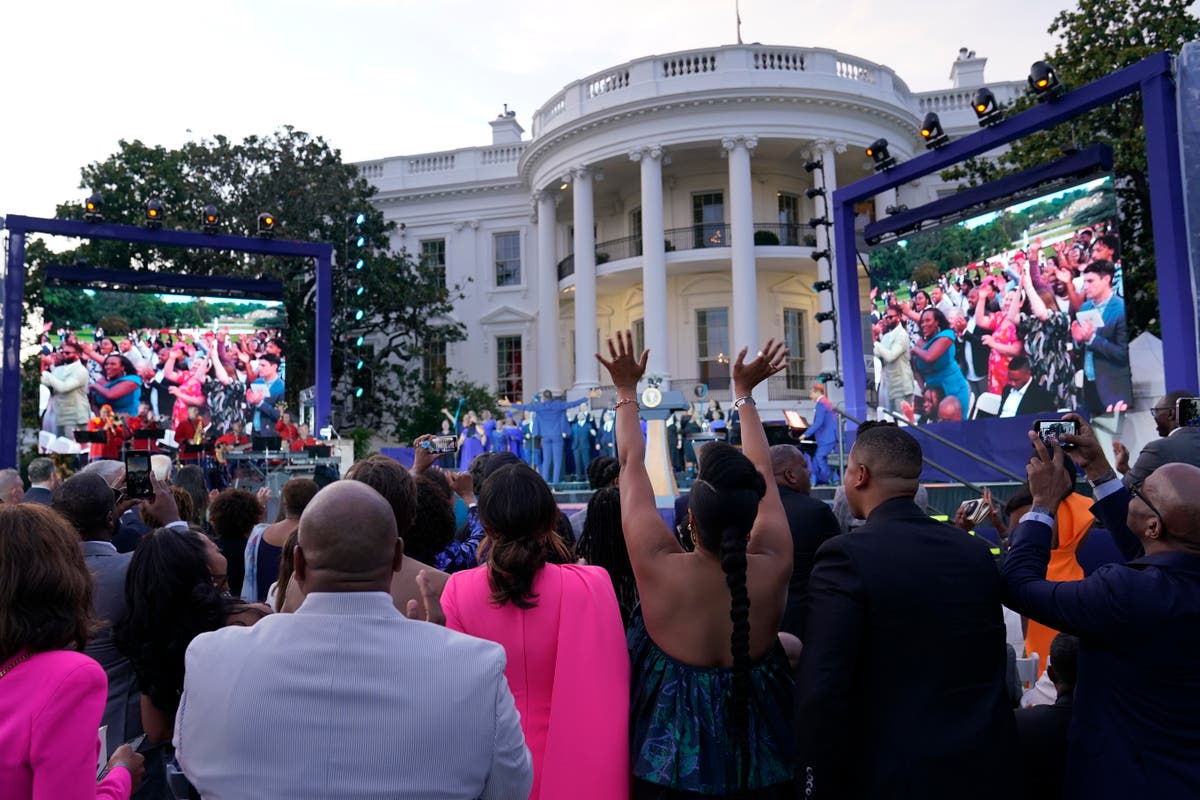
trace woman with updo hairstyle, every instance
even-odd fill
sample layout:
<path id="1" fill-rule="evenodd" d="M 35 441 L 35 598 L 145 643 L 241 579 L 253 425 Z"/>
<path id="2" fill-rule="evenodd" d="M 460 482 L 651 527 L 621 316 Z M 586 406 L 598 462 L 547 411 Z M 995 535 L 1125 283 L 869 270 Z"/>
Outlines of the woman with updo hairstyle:
<path id="1" fill-rule="evenodd" d="M 691 487 L 686 529 L 696 548 L 687 553 L 659 514 L 645 462 L 645 446 L 639 426 L 637 386 L 646 369 L 648 350 L 635 357 L 631 332 L 608 341 L 609 360 L 597 356 L 608 369 L 617 392 L 617 427 L 622 525 L 640 599 L 627 636 L 632 659 L 631 742 L 634 798 L 734 797 L 755 799 L 793 797 L 792 742 L 793 678 L 778 634 L 793 566 L 792 539 L 772 472 L 768 444 L 752 395 L 753 388 L 787 366 L 787 350 L 770 339 L 748 363 L 744 348 L 733 365 L 734 408 L 740 415 L 743 451 L 723 443 L 708 444 L 703 451 L 699 476 Z"/>
<path id="2" fill-rule="evenodd" d="M 588 501 L 582 535 L 576 544 L 576 554 L 588 564 L 604 568 L 612 581 L 624 623 L 627 627 L 638 601 L 637 588 L 621 524 L 620 491 L 614 487 L 598 489 Z"/>
<path id="3" fill-rule="evenodd" d="M 100 744 L 97 734 L 107 698 L 107 679 L 101 664 L 81 653 L 94 626 L 91 615 L 93 586 L 75 530 L 58 513 L 38 504 L 0 504 L 0 797 L 15 800 L 46 798 L 128 798 L 141 781 L 144 759 L 127 745 L 119 746 L 108 763 L 111 770 L 102 781 L 95 780 Z"/>
<path id="4" fill-rule="evenodd" d="M 629 796 L 629 738 L 628 715 L 630 667 L 620 611 L 611 580 L 603 568 L 560 562 L 569 558 L 569 551 L 555 529 L 561 514 L 545 480 L 525 464 L 502 466 L 484 480 L 478 498 L 478 514 L 485 532 L 486 564 L 452 574 L 440 601 L 449 628 L 502 644 L 507 656 L 505 675 L 517 707 L 535 771 L 531 799 L 620 800 Z"/>

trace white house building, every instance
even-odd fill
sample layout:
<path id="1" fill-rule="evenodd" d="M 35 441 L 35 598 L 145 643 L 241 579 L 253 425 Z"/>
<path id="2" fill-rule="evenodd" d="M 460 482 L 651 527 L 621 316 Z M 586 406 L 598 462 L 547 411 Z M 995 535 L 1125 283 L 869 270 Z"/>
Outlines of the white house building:
<path id="1" fill-rule="evenodd" d="M 533 113 L 529 139 L 513 111 L 492 120 L 492 144 L 459 150 L 399 156 L 358 164 L 362 174 L 378 188 L 377 205 L 398 226 L 392 244 L 444 268 L 447 284 L 463 286 L 452 316 L 467 327 L 467 341 L 449 345 L 431 343 L 431 360 L 445 359 L 451 369 L 516 401 L 548 388 L 578 396 L 606 382 L 593 355 L 606 337 L 628 327 L 651 352 L 648 373 L 687 393 L 705 383 L 719 400 L 729 397 L 729 357 L 745 345 L 753 353 L 768 336 L 785 339 L 791 353 L 788 371 L 771 379 L 758 398 L 767 408 L 796 405 L 817 373 L 835 369 L 835 351 L 818 352 L 817 344 L 834 338 L 833 321 L 817 322 L 817 312 L 832 310 L 832 293 L 813 291 L 813 282 L 829 278 L 829 262 L 812 254 L 829 246 L 828 229 L 808 222 L 825 214 L 824 197 L 805 193 L 859 180 L 872 170 L 863 148 L 883 136 L 901 161 L 921 152 L 918 129 L 925 112 L 936 111 L 951 138 L 977 129 L 971 94 L 984 80 L 985 59 L 963 49 L 950 69 L 951 88 L 915 94 L 892 69 L 833 50 L 748 44 L 640 58 L 570 83 Z M 914 207 L 949 189 L 933 178 L 907 185 L 859 210 L 863 224 L 898 203 Z M 1001 104 L 1021 93 L 1023 81 L 990 85 Z M 808 161 L 820 161 L 821 169 L 804 170 Z"/>

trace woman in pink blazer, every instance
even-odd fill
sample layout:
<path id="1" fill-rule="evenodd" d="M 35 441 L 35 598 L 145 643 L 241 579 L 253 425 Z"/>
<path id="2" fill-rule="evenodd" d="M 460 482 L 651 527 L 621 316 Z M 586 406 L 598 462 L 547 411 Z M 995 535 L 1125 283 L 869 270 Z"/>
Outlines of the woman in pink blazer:
<path id="1" fill-rule="evenodd" d="M 58 514 L 43 505 L 0 505 L 0 800 L 49 800 L 86 798 L 128 798 L 141 781 L 143 757 L 123 744 L 109 762 L 110 772 L 97 784 L 96 776 L 100 747 L 98 731 L 106 700 L 107 679 L 99 663 L 81 653 L 91 625 L 91 581 L 76 533 Z"/>
<path id="2" fill-rule="evenodd" d="M 525 464 L 513 464 L 499 469 L 487 477 L 479 494 L 479 515 L 490 544 L 487 565 L 452 574 L 441 598 L 447 627 L 502 644 L 507 654 L 506 677 L 520 713 L 521 725 L 535 766 L 531 799 L 622 800 L 629 797 L 630 776 L 628 735 L 630 665 L 622 621 L 611 579 L 603 568 L 560 563 L 570 556 L 554 528 L 560 512 L 545 481 Z"/>

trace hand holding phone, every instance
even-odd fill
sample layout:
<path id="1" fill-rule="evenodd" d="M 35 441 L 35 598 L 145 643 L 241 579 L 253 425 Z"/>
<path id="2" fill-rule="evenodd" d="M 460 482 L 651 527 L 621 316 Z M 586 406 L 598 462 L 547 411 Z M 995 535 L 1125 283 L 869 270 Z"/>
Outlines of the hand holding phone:
<path id="1" fill-rule="evenodd" d="M 1200 397 L 1191 397 L 1189 398 L 1180 398 L 1176 403 L 1176 418 L 1177 422 L 1180 427 L 1195 427 L 1200 426 Z"/>
<path id="2" fill-rule="evenodd" d="M 1069 449 L 1072 445 L 1063 440 L 1064 435 L 1079 436 L 1079 427 L 1077 422 L 1073 420 L 1059 420 L 1035 420 L 1033 429 L 1038 435 L 1042 442 L 1048 447 L 1052 444 Z"/>
<path id="3" fill-rule="evenodd" d="M 419 446 L 431 454 L 440 455 L 455 453 L 457 450 L 457 437 L 450 435 L 436 435 L 419 443 Z"/>
<path id="4" fill-rule="evenodd" d="M 132 499 L 149 499 L 153 497 L 154 493 L 151 481 L 151 458 L 149 453 L 127 453 L 125 460 L 126 496 Z"/>

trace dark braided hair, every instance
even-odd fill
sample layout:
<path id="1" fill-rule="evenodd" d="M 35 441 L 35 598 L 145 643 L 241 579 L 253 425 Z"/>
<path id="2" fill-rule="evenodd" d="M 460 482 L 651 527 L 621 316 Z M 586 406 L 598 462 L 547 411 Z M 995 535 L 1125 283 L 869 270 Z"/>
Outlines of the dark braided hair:
<path id="1" fill-rule="evenodd" d="M 603 488 L 595 492 L 589 500 L 583 533 L 577 545 L 577 555 L 586 560 L 588 564 L 604 568 L 608 572 L 616 594 L 623 620 L 627 623 L 631 612 L 638 602 L 638 592 L 622 528 L 619 490 L 615 488 Z"/>
<path id="2" fill-rule="evenodd" d="M 733 624 L 731 647 L 733 661 L 732 702 L 729 707 L 729 724 L 738 735 L 748 735 L 749 711 L 750 658 L 749 600 L 746 583 L 746 548 L 748 536 L 758 512 L 758 506 L 766 491 L 765 480 L 748 458 L 730 444 L 715 442 L 705 447 L 699 479 L 692 486 L 689 498 L 689 508 L 696 521 L 698 543 L 708 551 L 719 554 L 731 597 L 730 617 Z M 749 767 L 744 750 L 740 773 L 744 781 Z"/>

